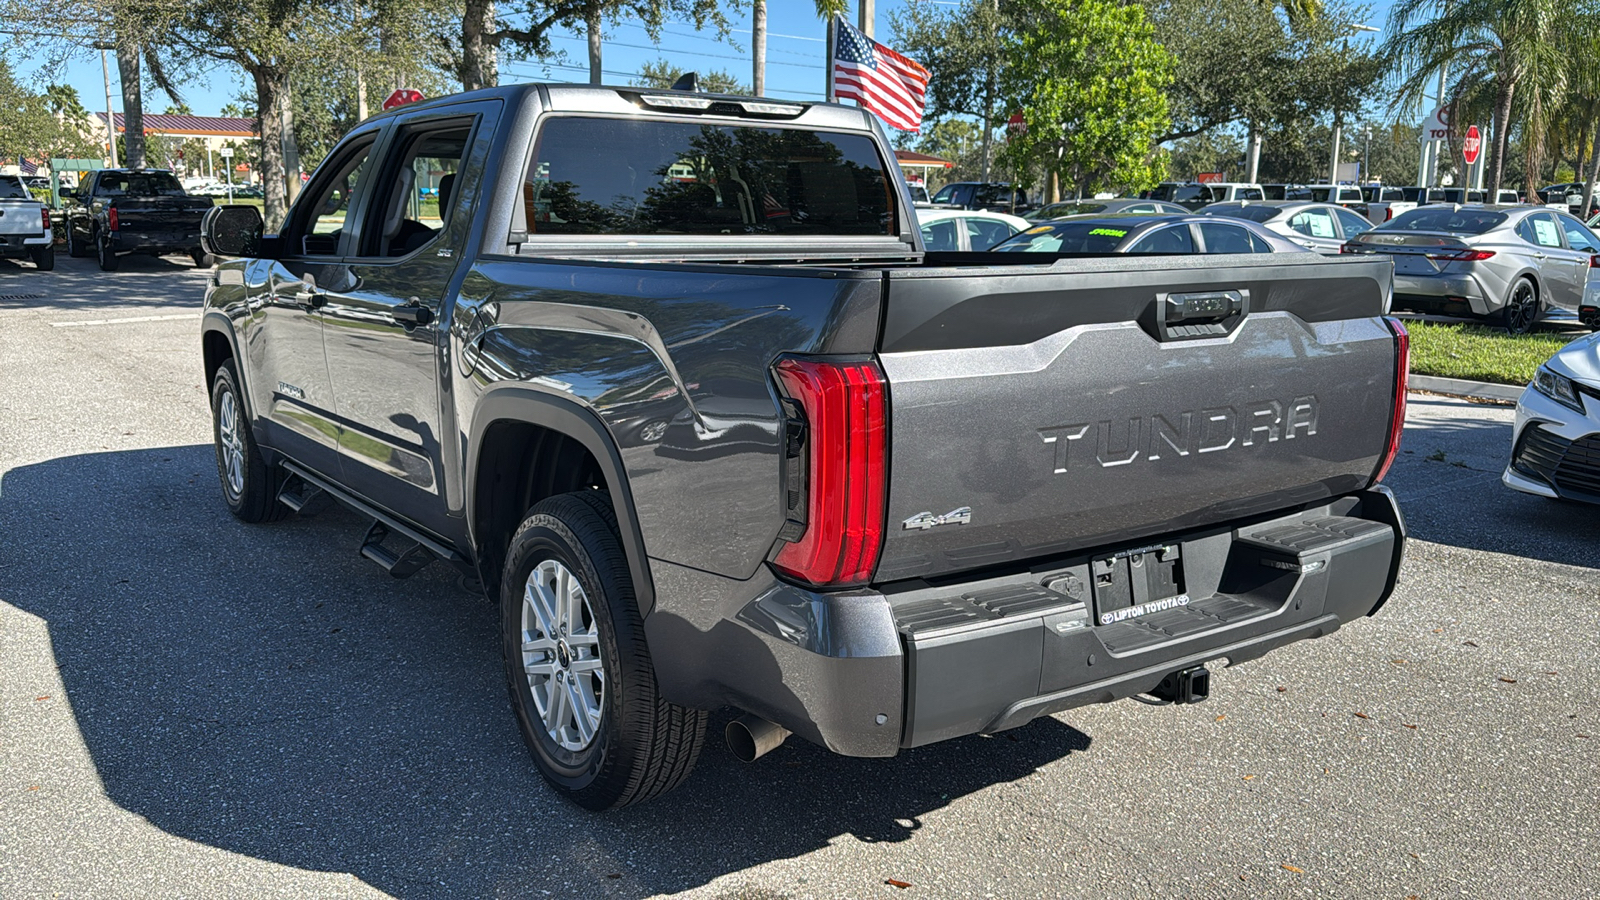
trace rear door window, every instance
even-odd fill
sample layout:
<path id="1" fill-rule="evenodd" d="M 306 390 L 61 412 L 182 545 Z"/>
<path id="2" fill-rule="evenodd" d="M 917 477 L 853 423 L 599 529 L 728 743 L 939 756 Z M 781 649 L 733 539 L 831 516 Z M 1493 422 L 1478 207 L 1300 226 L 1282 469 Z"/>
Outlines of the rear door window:
<path id="1" fill-rule="evenodd" d="M 1012 236 L 1016 232 L 1011 226 L 1001 221 L 973 218 L 967 218 L 965 224 L 971 251 L 985 251 Z"/>
<path id="2" fill-rule="evenodd" d="M 1291 217 L 1288 224 L 1291 229 L 1308 237 L 1333 239 L 1337 237 L 1334 220 L 1327 209 L 1308 209 Z"/>
<path id="3" fill-rule="evenodd" d="M 956 251 L 960 249 L 959 240 L 958 224 L 956 219 L 946 219 L 923 225 L 921 231 L 926 251 Z"/>
<path id="4" fill-rule="evenodd" d="M 1235 199 L 1242 200 L 1251 200 L 1258 201 L 1264 199 L 1264 195 L 1262 190 L 1258 188 L 1240 188 L 1236 194 Z"/>
<path id="5" fill-rule="evenodd" d="M 1593 253 L 1600 251 L 1594 234 L 1577 219 L 1564 215 L 1557 215 L 1569 249 L 1585 253 Z"/>
<path id="6" fill-rule="evenodd" d="M 1172 254 L 1197 252 L 1187 223 L 1159 229 L 1143 236 L 1126 251 L 1131 254 L 1150 254 L 1161 253 Z"/>
<path id="7" fill-rule="evenodd" d="M 1541 247 L 1554 248 L 1559 248 L 1563 247 L 1560 230 L 1554 218 L 1547 214 L 1539 213 L 1528 217 L 1526 222 L 1532 233 L 1532 242 Z"/>
<path id="8" fill-rule="evenodd" d="M 1217 222 L 1204 222 L 1198 224 L 1206 254 L 1252 253 L 1256 251 L 1252 245 L 1250 232 L 1244 228 L 1234 225 Z"/>
<path id="9" fill-rule="evenodd" d="M 873 141 L 867 135 L 798 129 L 640 119 L 560 117 L 548 119 L 540 131 L 525 180 L 524 203 L 528 233 L 575 235 L 743 235 L 894 236 L 898 226 L 889 175 Z"/>

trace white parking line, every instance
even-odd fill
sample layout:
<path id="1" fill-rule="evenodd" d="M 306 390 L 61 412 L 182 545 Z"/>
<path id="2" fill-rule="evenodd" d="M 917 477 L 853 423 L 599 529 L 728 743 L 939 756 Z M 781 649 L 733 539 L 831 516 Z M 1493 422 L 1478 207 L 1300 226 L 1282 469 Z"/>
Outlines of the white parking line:
<path id="1" fill-rule="evenodd" d="M 106 319 L 63 321 L 50 323 L 51 327 L 67 327 L 112 325 L 181 320 L 190 320 L 200 317 L 198 313 Z"/>

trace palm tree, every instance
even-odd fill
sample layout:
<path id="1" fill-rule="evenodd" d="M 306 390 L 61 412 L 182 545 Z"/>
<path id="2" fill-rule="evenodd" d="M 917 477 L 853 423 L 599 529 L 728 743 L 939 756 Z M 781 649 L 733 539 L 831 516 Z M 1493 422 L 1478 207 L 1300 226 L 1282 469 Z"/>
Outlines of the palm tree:
<path id="1" fill-rule="evenodd" d="M 765 76 L 767 25 L 767 7 L 766 0 L 752 0 L 752 53 L 753 73 L 752 88 L 754 96 L 763 96 L 765 92 Z"/>
<path id="2" fill-rule="evenodd" d="M 1389 15 L 1389 34 L 1379 51 L 1393 74 L 1390 80 L 1414 109 L 1441 71 L 1458 73 L 1445 91 L 1451 96 L 1492 94 L 1492 138 L 1488 188 L 1498 190 L 1502 184 L 1516 103 L 1520 98 L 1529 115 L 1523 124 L 1540 126 L 1547 98 L 1558 91 L 1576 61 L 1567 51 L 1572 40 L 1596 33 L 1595 13 L 1573 6 L 1566 0 L 1455 0 L 1433 15 L 1434 0 L 1398 0 Z"/>
<path id="3" fill-rule="evenodd" d="M 827 23 L 827 47 L 825 67 L 825 95 L 827 100 L 833 101 L 832 78 L 835 32 L 833 23 L 835 17 L 847 13 L 849 5 L 848 0 L 814 0 L 816 12 L 819 18 Z"/>

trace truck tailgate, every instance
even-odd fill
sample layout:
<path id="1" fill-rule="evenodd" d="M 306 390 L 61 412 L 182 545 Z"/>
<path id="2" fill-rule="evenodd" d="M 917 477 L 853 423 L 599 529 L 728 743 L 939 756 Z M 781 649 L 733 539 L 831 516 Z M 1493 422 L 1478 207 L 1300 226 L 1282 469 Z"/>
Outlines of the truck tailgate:
<path id="1" fill-rule="evenodd" d="M 1278 511 L 1358 490 L 1371 480 L 1387 445 L 1396 374 L 1396 341 L 1384 321 L 1391 282 L 1388 262 L 1308 256 L 1161 257 L 1072 260 L 1037 266 L 931 266 L 888 273 L 880 360 L 890 386 L 890 469 L 886 536 L 876 581 L 927 577 L 1098 547 L 1129 545 L 1166 533 Z"/>
<path id="2" fill-rule="evenodd" d="M 25 200 L 0 200 L 0 234 L 36 238 L 41 236 L 44 231 L 41 203 Z"/>

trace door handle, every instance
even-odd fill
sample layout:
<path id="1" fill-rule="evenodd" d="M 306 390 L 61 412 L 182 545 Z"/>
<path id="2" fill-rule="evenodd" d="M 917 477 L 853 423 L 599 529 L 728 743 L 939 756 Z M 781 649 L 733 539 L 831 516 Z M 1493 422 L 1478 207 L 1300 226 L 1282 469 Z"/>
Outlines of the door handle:
<path id="1" fill-rule="evenodd" d="M 306 311 L 312 311 L 323 307 L 326 303 L 326 295 L 314 289 L 300 289 L 294 295 L 295 302 Z"/>
<path id="2" fill-rule="evenodd" d="M 429 324 L 433 321 L 433 312 L 430 308 L 423 306 L 418 298 L 412 296 L 405 305 L 397 306 L 391 310 L 391 316 L 398 322 L 408 329 Z"/>
<path id="3" fill-rule="evenodd" d="M 1539 260 L 1543 260 L 1547 258 L 1547 254 L 1541 252 L 1537 252 L 1533 254 L 1534 258 Z"/>

